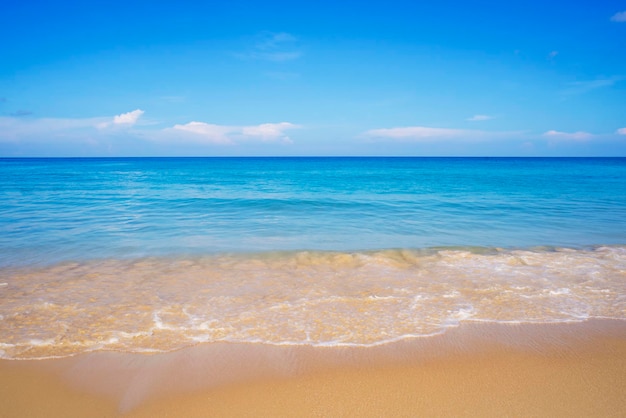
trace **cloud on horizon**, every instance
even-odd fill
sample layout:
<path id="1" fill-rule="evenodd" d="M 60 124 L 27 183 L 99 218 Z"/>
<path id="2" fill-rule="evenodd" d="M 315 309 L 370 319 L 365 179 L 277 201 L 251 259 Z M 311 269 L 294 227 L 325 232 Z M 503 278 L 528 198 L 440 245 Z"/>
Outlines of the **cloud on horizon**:
<path id="1" fill-rule="evenodd" d="M 581 131 L 570 133 L 553 130 L 549 130 L 543 134 L 543 136 L 552 139 L 574 141 L 586 141 L 591 139 L 595 137 L 595 135 L 587 132 Z"/>
<path id="2" fill-rule="evenodd" d="M 237 126 L 219 125 L 202 122 L 193 121 L 186 124 L 177 124 L 171 128 L 167 128 L 162 132 L 175 134 L 174 139 L 180 139 L 180 133 L 189 134 L 184 138 L 205 143 L 217 145 L 233 145 L 239 143 L 252 141 L 261 142 L 288 143 L 292 143 L 292 140 L 287 136 L 285 131 L 300 128 L 300 126 L 289 122 L 271 123 L 267 123 L 249 126 Z"/>
<path id="3" fill-rule="evenodd" d="M 405 140 L 429 140 L 441 138 L 459 138 L 473 131 L 469 130 L 456 129 L 438 128 L 419 126 L 411 126 L 409 127 L 403 127 L 376 129 L 365 132 L 366 136 L 374 138 L 407 139 Z"/>
<path id="4" fill-rule="evenodd" d="M 584 131 L 568 132 L 553 130 L 549 130 L 541 134 L 522 131 L 491 131 L 468 129 L 453 129 L 418 126 L 377 129 L 367 131 L 361 135 L 376 141 L 383 140 L 401 142 L 430 143 L 436 142 L 465 143 L 495 141 L 504 139 L 515 140 L 527 139 L 532 140 L 543 139 L 543 140 L 574 143 L 600 139 L 610 140 L 612 134 L 596 134 Z M 626 127 L 617 130 L 614 135 L 626 135 Z"/>
<path id="5" fill-rule="evenodd" d="M 403 127 L 375 129 L 367 131 L 361 135 L 374 140 L 389 140 L 411 142 L 430 142 L 442 140 L 470 142 L 481 141 L 506 137 L 518 136 L 521 132 L 493 132 L 481 130 L 467 129 L 455 129 L 431 127 L 419 126 L 410 126 L 408 127 Z"/>
<path id="6" fill-rule="evenodd" d="M 256 125 L 235 126 L 211 124 L 203 122 L 194 121 L 184 124 L 177 124 L 169 128 L 156 128 L 128 129 L 136 125 L 145 112 L 139 109 L 109 117 L 79 118 L 24 118 L 26 112 L 18 116 L 0 117 L 0 142 L 14 142 L 22 140 L 40 142 L 47 142 L 53 139 L 57 140 L 61 138 L 77 140 L 88 137 L 92 140 L 124 134 L 147 140 L 167 140 L 176 141 L 187 140 L 191 142 L 220 145 L 230 145 L 247 142 L 270 143 L 292 143 L 291 139 L 286 135 L 288 130 L 300 128 L 300 126 L 289 122 L 271 123 L 264 123 Z"/>

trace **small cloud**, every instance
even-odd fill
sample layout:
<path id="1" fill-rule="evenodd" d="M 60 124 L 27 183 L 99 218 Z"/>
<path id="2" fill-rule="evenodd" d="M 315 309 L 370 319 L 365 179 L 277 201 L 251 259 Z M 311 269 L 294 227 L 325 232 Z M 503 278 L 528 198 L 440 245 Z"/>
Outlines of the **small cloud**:
<path id="1" fill-rule="evenodd" d="M 617 134 L 622 135 L 626 135 L 626 126 L 625 128 L 621 128 L 616 131 Z"/>
<path id="2" fill-rule="evenodd" d="M 370 130 L 365 133 L 366 136 L 372 137 L 398 139 L 418 140 L 444 138 L 450 138 L 461 137 L 472 131 L 457 129 L 437 128 L 418 126 L 412 127 L 402 127 L 379 129 Z"/>
<path id="3" fill-rule="evenodd" d="M 33 114 L 33 112 L 32 111 L 24 110 L 18 110 L 15 112 L 10 114 L 10 116 L 19 117 L 28 116 Z"/>
<path id="4" fill-rule="evenodd" d="M 297 39 L 296 37 L 288 33 L 282 32 L 281 33 L 277 33 L 272 36 L 272 41 L 273 43 L 280 42 L 285 42 L 296 41 Z"/>
<path id="5" fill-rule="evenodd" d="M 32 118 L 6 117 L 0 116 L 0 143 L 25 141 L 32 143 L 44 143 L 53 141 L 64 142 L 84 142 L 88 138 L 96 143 L 104 143 L 115 138 L 130 137 L 156 141 L 188 141 L 192 143 L 224 145 L 235 145 L 249 143 L 274 143 L 283 144 L 292 142 L 286 132 L 301 127 L 290 122 L 270 123 L 265 123 L 257 125 L 235 126 L 219 125 L 195 121 L 184 124 L 177 124 L 170 128 L 162 129 L 153 129 L 142 123 L 142 129 L 124 129 L 124 127 L 135 124 L 143 114 L 143 110 L 137 110 L 108 117 L 78 118 L 70 119 L 48 118 Z"/>
<path id="6" fill-rule="evenodd" d="M 144 111 L 140 109 L 136 109 L 136 110 L 118 115 L 115 116 L 113 120 L 113 124 L 134 125 L 138 120 L 144 113 Z"/>
<path id="7" fill-rule="evenodd" d="M 552 59 L 556 57 L 559 53 L 559 52 L 555 50 L 556 51 L 551 51 L 548 55 L 548 59 Z"/>
<path id="8" fill-rule="evenodd" d="M 379 129 L 369 130 L 362 135 L 374 139 L 393 140 L 415 142 L 429 142 L 441 140 L 447 141 L 449 140 L 454 141 L 473 142 L 514 136 L 518 136 L 521 132 L 492 132 L 480 130 L 468 129 L 457 129 L 441 128 L 418 126 L 413 126 L 409 127 L 402 127 Z"/>
<path id="9" fill-rule="evenodd" d="M 136 109 L 136 110 L 114 116 L 112 120 L 100 123 L 97 127 L 100 129 L 105 129 L 111 126 L 129 127 L 135 125 L 140 117 L 146 112 L 140 109 Z"/>
<path id="10" fill-rule="evenodd" d="M 231 145 L 248 141 L 275 142 L 292 143 L 291 139 L 286 135 L 285 131 L 292 129 L 299 128 L 299 126 L 288 122 L 272 123 L 268 123 L 250 126 L 232 126 L 211 124 L 203 122 L 192 121 L 186 124 L 178 124 L 171 128 L 166 129 L 165 131 L 174 131 L 183 132 L 191 134 L 198 140 L 209 143 L 219 145 Z"/>
<path id="11" fill-rule="evenodd" d="M 201 136 L 210 143 L 219 144 L 233 144 L 232 140 L 226 135 L 231 131 L 231 127 L 226 126 L 222 126 L 200 122 L 193 121 L 186 124 L 176 124 L 172 129 L 190 133 Z"/>
<path id="12" fill-rule="evenodd" d="M 254 126 L 242 127 L 242 134 L 246 136 L 259 138 L 263 141 L 271 141 L 280 140 L 288 142 L 292 141 L 285 135 L 284 131 L 296 128 L 299 126 L 286 122 L 282 122 L 280 123 L 267 123 Z"/>
<path id="13" fill-rule="evenodd" d="M 478 114 L 466 119 L 468 121 L 482 121 L 494 119 L 494 117 L 489 115 L 484 115 Z"/>
<path id="14" fill-rule="evenodd" d="M 579 131 L 571 133 L 564 132 L 553 130 L 549 130 L 542 135 L 544 136 L 553 139 L 567 140 L 580 141 L 585 141 L 593 138 L 595 136 L 592 134 L 587 132 Z"/>
<path id="15" fill-rule="evenodd" d="M 621 11 L 623 12 L 619 12 L 612 16 L 610 20 L 616 22 L 626 22 L 626 11 Z"/>
<path id="16" fill-rule="evenodd" d="M 624 80 L 625 77 L 621 76 L 615 76 L 607 78 L 600 78 L 593 80 L 589 80 L 572 82 L 568 83 L 568 87 L 562 92 L 569 95 L 583 94 L 596 89 L 608 87 L 612 86 L 618 82 Z"/>
<path id="17" fill-rule="evenodd" d="M 408 127 L 401 127 L 369 130 L 361 135 L 374 139 L 416 142 L 451 141 L 456 142 L 477 142 L 519 137 L 524 132 L 516 131 L 489 131 L 470 129 L 457 129 L 441 128 L 418 126 L 412 126 Z"/>
<path id="18" fill-rule="evenodd" d="M 277 33 L 267 32 L 263 32 L 258 35 L 258 40 L 256 44 L 257 50 L 273 50 L 281 47 L 285 44 L 296 42 L 297 38 L 289 33 L 283 32 Z"/>
<path id="19" fill-rule="evenodd" d="M 297 38 L 289 33 L 282 32 L 278 33 L 268 32 L 263 32 L 256 37 L 256 41 L 252 49 L 244 53 L 235 54 L 238 58 L 247 59 L 264 60 L 268 61 L 281 62 L 294 60 L 302 56 L 302 52 L 296 47 Z"/>

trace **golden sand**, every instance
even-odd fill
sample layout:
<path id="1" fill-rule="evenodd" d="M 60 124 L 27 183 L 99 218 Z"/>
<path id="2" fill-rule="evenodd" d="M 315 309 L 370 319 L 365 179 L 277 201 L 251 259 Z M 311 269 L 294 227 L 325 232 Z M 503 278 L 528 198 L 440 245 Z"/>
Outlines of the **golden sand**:
<path id="1" fill-rule="evenodd" d="M 0 361 L 0 417 L 88 417 L 129 416 L 133 417 L 248 416 L 583 416 L 626 416 L 626 321 L 595 321 L 579 324 L 539 325 L 463 325 L 443 335 L 368 348 L 326 348 L 215 344 L 202 345 L 168 354 L 150 355 L 111 353 L 93 353 L 65 359 L 38 361 Z"/>

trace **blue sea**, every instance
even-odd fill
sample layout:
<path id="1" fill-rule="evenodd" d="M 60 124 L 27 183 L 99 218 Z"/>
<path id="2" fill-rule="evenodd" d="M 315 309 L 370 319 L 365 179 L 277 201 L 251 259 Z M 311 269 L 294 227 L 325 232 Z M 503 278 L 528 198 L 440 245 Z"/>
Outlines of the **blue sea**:
<path id="1" fill-rule="evenodd" d="M 626 319 L 626 158 L 115 158 L 59 159 L 0 159 L 0 354 L 6 358 L 43 358 L 96 350 L 165 351 L 200 342 L 229 341 L 277 344 L 370 345 L 439 333 L 464 321 L 524 322 L 578 321 L 596 317 Z"/>

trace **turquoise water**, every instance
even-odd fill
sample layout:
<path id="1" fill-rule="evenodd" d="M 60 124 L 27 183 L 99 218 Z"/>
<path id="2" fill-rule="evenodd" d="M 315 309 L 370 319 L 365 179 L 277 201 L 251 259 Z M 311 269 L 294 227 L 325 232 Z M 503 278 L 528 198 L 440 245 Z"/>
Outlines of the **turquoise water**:
<path id="1" fill-rule="evenodd" d="M 503 158 L 192 158 L 130 159 L 0 159 L 0 266 L 48 264 L 60 261 L 159 255 L 198 255 L 210 253 L 286 250 L 327 250 L 350 251 L 377 249 L 452 246 L 510 247 L 559 246 L 578 248 L 596 245 L 626 244 L 626 158 L 531 159 Z"/>
<path id="2" fill-rule="evenodd" d="M 140 352 L 169 351 L 197 343 L 228 342 L 338 346 L 367 346 L 438 334 L 463 322 L 547 323 L 604 318 L 626 319 L 626 158 L 529 159 L 495 158 L 132 158 L 124 159 L 0 159 L 0 358 L 16 359 L 57 357 L 97 350 Z"/>

